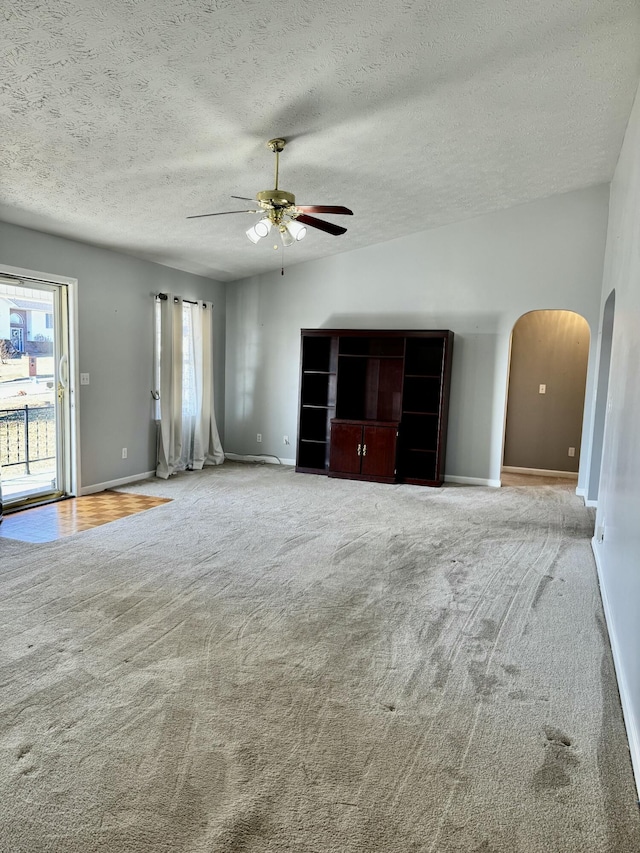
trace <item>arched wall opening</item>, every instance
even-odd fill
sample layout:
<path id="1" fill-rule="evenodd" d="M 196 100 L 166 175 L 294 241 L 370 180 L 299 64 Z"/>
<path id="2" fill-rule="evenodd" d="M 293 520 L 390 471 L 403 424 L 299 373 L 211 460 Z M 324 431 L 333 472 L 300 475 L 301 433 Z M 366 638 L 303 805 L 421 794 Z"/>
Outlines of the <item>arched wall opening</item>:
<path id="1" fill-rule="evenodd" d="M 513 327 L 512 334 L 503 449 L 502 471 L 515 473 L 565 477 L 577 479 L 579 468 L 590 336 L 589 324 L 582 316 L 572 311 L 551 309 L 531 311 L 521 316 Z"/>

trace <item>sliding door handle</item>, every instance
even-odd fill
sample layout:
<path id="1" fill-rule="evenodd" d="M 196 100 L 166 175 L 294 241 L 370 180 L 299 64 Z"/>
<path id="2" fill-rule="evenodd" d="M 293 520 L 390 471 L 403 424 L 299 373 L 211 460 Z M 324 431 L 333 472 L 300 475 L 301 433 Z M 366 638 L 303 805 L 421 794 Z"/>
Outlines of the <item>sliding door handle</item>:
<path id="1" fill-rule="evenodd" d="M 58 382 L 59 388 L 66 389 L 69 383 L 69 370 L 68 355 L 65 353 L 60 357 L 58 365 Z"/>

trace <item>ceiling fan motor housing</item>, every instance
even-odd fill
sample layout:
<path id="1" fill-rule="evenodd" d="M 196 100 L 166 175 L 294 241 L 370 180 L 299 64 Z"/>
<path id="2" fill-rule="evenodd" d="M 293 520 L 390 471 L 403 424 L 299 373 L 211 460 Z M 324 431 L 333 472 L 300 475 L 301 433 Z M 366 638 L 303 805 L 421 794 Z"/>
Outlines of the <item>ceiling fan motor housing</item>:
<path id="1" fill-rule="evenodd" d="M 272 190 L 266 190 L 257 193 L 257 199 L 263 206 L 282 208 L 295 205 L 295 198 L 294 194 L 281 190 L 276 189 Z"/>
<path id="2" fill-rule="evenodd" d="M 280 225 L 286 215 L 291 219 L 295 219 L 298 213 L 295 207 L 295 196 L 291 193 L 281 190 L 275 189 L 258 192 L 256 198 L 262 209 L 266 212 L 268 217 L 274 225 Z"/>

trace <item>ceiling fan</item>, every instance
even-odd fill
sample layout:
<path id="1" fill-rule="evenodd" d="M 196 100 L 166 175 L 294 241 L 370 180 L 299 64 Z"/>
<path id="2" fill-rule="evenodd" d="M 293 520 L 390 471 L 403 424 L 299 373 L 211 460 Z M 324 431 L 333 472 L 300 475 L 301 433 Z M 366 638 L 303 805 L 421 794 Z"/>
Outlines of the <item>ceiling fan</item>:
<path id="1" fill-rule="evenodd" d="M 274 189 L 258 192 L 255 199 L 235 196 L 230 197 L 237 199 L 256 203 L 258 207 L 254 209 L 228 211 L 190 216 L 186 219 L 191 219 L 240 213 L 262 213 L 261 218 L 245 232 L 252 243 L 257 243 L 263 237 L 267 236 L 274 227 L 279 233 L 283 246 L 289 246 L 305 237 L 309 226 L 336 236 L 346 232 L 346 228 L 310 215 L 314 213 L 352 215 L 352 211 L 346 207 L 331 205 L 296 205 L 294 194 L 278 189 L 279 165 L 279 155 L 287 144 L 284 138 L 274 138 L 266 144 L 276 156 Z"/>

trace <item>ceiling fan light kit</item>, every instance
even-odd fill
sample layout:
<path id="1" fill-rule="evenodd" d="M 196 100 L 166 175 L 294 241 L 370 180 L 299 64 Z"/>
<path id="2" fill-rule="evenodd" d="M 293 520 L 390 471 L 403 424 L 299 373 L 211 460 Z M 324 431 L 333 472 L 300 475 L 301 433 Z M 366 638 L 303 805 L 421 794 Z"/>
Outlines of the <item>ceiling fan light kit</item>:
<path id="1" fill-rule="evenodd" d="M 347 229 L 307 214 L 314 213 L 325 213 L 345 215 L 352 215 L 352 211 L 346 207 L 331 205 L 296 205 L 294 194 L 278 188 L 279 174 L 279 155 L 287 144 L 284 138 L 275 138 L 268 141 L 267 146 L 276 155 L 275 172 L 275 189 L 257 192 L 255 199 L 259 209 L 254 209 L 188 216 L 188 219 L 237 213 L 261 213 L 261 219 L 246 231 L 247 238 L 255 244 L 268 235 L 274 226 L 278 231 L 283 246 L 287 247 L 303 239 L 307 233 L 307 225 L 335 236 L 345 233 Z M 247 201 L 255 200 L 233 196 L 235 198 Z"/>

